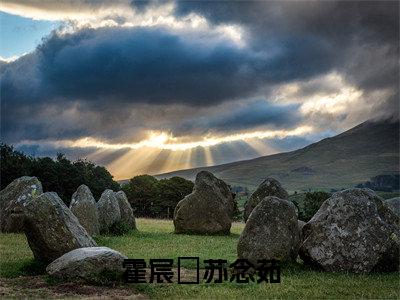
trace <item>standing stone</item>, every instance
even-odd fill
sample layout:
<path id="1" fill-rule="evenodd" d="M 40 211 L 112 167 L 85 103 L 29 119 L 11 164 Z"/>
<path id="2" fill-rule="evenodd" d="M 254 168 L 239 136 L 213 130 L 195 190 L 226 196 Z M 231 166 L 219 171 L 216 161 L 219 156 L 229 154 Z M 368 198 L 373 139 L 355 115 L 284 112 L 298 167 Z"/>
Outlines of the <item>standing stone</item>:
<path id="1" fill-rule="evenodd" d="M 223 181 L 217 178 L 208 171 L 203 171 L 197 174 L 194 186 L 193 192 L 187 196 L 177 204 L 174 213 L 174 219 L 175 233 L 213 234 L 229 234 L 233 217 L 234 209 L 234 198 L 228 185 Z"/>
<path id="2" fill-rule="evenodd" d="M 125 224 L 129 226 L 129 228 L 136 230 L 136 226 L 135 219 L 133 214 L 133 210 L 128 200 L 126 194 L 122 191 L 118 191 L 120 192 L 115 193 L 115 198 L 116 196 L 119 205 L 121 217 L 121 221 Z"/>
<path id="3" fill-rule="evenodd" d="M 51 192 L 47 192 L 35 198 L 30 199 L 24 203 L 25 231 L 29 245 L 33 253 L 35 258 L 41 261 L 50 262 L 70 251 L 77 248 L 97 246 L 95 242 L 81 225 L 78 220 L 70 210 L 63 202 L 56 193 Z"/>
<path id="4" fill-rule="evenodd" d="M 310 221 L 303 228 L 304 241 L 301 246 L 299 254 L 303 261 L 327 271 L 347 271 L 359 273 L 365 273 L 377 270 L 395 270 L 399 268 L 400 224 L 400 218 L 390 210 L 374 192 L 368 189 L 348 189 L 334 194 L 322 204 L 320 208 Z"/>
<path id="5" fill-rule="evenodd" d="M 100 232 L 108 233 L 112 225 L 121 220 L 121 215 L 119 206 L 117 198 L 115 197 L 115 193 L 111 190 L 107 188 L 102 194 L 97 204 L 98 209 L 100 218 Z"/>
<path id="6" fill-rule="evenodd" d="M 16 179 L 0 192 L 0 232 L 22 232 L 24 227 L 23 226 L 23 219 L 20 218 L 20 214 L 21 208 L 24 202 L 43 193 L 42 186 L 39 180 L 35 177 L 30 177 L 24 176 Z"/>
<path id="7" fill-rule="evenodd" d="M 99 234 L 100 229 L 98 208 L 95 200 L 89 188 L 85 185 L 81 185 L 73 195 L 70 204 L 70 208 L 73 213 L 78 219 L 80 223 L 86 230 L 91 236 L 95 236 Z"/>
<path id="8" fill-rule="evenodd" d="M 297 258 L 299 243 L 299 231 L 297 218 L 294 203 L 276 197 L 268 196 L 261 201 L 252 212 L 239 239 L 237 250 L 239 259 L 247 259 L 254 264 L 257 264 L 257 260 L 268 259 L 266 260 L 293 261 Z"/>
<path id="9" fill-rule="evenodd" d="M 385 202 L 389 207 L 395 213 L 400 217 L 400 197 L 397 197 L 393 198 L 385 200 Z"/>
<path id="10" fill-rule="evenodd" d="M 77 278 L 90 279 L 102 274 L 104 272 L 112 272 L 121 275 L 124 273 L 123 262 L 127 257 L 116 251 L 107 247 L 89 247 L 87 248 L 81 248 L 70 251 L 57 259 L 47 266 L 46 270 L 49 275 L 59 278 Z"/>
<path id="11" fill-rule="evenodd" d="M 246 222 L 254 208 L 259 204 L 261 200 L 268 196 L 273 196 L 277 197 L 281 199 L 288 199 L 289 195 L 279 182 L 273 178 L 267 178 L 262 182 L 254 193 L 253 193 L 245 204 L 244 220 Z"/>

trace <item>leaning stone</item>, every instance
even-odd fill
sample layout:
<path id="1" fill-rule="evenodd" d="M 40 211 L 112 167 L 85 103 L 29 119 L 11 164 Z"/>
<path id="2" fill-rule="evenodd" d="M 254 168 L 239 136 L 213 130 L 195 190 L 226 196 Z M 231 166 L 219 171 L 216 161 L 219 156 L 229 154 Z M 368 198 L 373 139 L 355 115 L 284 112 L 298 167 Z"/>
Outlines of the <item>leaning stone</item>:
<path id="1" fill-rule="evenodd" d="M 89 247 L 87 248 L 81 248 L 70 251 L 57 259 L 47 266 L 46 270 L 49 275 L 58 278 L 69 279 L 73 278 L 90 279 L 97 278 L 95 277 L 101 275 L 105 272 L 110 272 L 116 275 L 122 275 L 124 271 L 123 262 L 127 257 L 116 251 L 107 247 Z"/>
<path id="2" fill-rule="evenodd" d="M 400 218 L 387 207 L 380 198 L 373 191 L 366 189 L 348 189 L 334 194 L 322 204 L 320 208 L 310 221 L 303 228 L 303 241 L 299 253 L 304 262 L 319 267 L 326 271 L 346 271 L 358 273 L 366 273 L 380 270 L 391 271 L 399 269 L 400 223 Z"/>
<path id="3" fill-rule="evenodd" d="M 229 234 L 233 217 L 234 209 L 234 198 L 228 185 L 223 181 L 217 178 L 212 174 L 206 171 L 203 171 L 197 174 L 194 186 L 193 192 L 187 196 L 177 204 L 174 213 L 174 219 L 175 233 L 210 234 Z"/>
<path id="4" fill-rule="evenodd" d="M 97 246 L 95 242 L 81 225 L 77 219 L 66 205 L 61 200 L 56 193 L 51 192 L 47 192 L 35 198 L 30 199 L 24 203 L 23 215 L 25 223 L 24 230 L 30 247 L 36 259 L 45 262 L 50 262 L 70 251 L 77 248 Z"/>
<path id="5" fill-rule="evenodd" d="M 78 219 L 80 223 L 86 230 L 91 236 L 95 236 L 99 234 L 100 229 L 98 208 L 95 200 L 89 188 L 85 185 L 81 185 L 73 195 L 70 204 L 70 208 L 73 213 Z"/>
<path id="6" fill-rule="evenodd" d="M 273 196 L 277 197 L 281 199 L 288 199 L 289 195 L 279 182 L 273 178 L 267 178 L 262 182 L 254 193 L 253 193 L 245 204 L 244 218 L 245 222 L 246 222 L 254 208 L 259 204 L 261 200 L 268 196 Z"/>
<path id="7" fill-rule="evenodd" d="M 19 219 L 19 214 L 15 215 L 12 213 L 15 211 L 20 211 L 19 207 L 30 198 L 33 198 L 43 193 L 42 186 L 40 182 L 36 177 L 32 177 L 24 176 L 16 179 L 0 192 L 0 232 L 23 232 L 23 223 L 20 217 Z"/>
<path id="8" fill-rule="evenodd" d="M 267 259 L 265 260 L 293 261 L 296 259 L 299 245 L 299 231 L 297 218 L 294 204 L 289 201 L 275 197 L 268 196 L 261 201 L 255 208 L 251 214 L 239 239 L 237 249 L 238 257 L 242 259 L 247 259 L 254 264 L 259 260 Z"/>

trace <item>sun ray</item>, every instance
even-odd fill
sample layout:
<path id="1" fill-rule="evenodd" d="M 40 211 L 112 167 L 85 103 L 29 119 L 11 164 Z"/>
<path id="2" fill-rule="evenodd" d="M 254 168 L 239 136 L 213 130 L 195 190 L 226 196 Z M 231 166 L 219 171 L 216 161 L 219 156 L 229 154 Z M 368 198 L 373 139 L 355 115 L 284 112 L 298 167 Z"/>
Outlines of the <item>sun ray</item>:
<path id="1" fill-rule="evenodd" d="M 273 148 L 265 143 L 265 141 L 257 139 L 250 139 L 243 142 L 245 142 L 245 143 L 255 151 L 256 151 L 258 155 L 268 155 L 276 153 L 277 151 Z"/>
<path id="2" fill-rule="evenodd" d="M 210 147 L 204 147 L 205 161 L 206 166 L 212 166 L 214 164 L 214 160 L 211 152 Z"/>

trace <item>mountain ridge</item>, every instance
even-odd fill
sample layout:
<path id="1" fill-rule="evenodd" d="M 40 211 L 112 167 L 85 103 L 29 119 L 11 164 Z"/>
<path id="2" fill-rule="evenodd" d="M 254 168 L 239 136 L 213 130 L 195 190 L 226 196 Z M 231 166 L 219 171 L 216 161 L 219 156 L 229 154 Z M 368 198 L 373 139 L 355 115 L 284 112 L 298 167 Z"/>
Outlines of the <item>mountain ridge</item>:
<path id="1" fill-rule="evenodd" d="M 281 181 L 285 188 L 292 190 L 325 189 L 336 189 L 352 187 L 357 184 L 366 181 L 374 176 L 384 174 L 394 174 L 399 172 L 399 121 L 386 120 L 382 121 L 374 121 L 368 120 L 354 127 L 335 136 L 324 139 L 296 150 L 229 163 L 220 165 L 181 170 L 155 175 L 156 178 L 167 178 L 178 176 L 193 180 L 197 172 L 204 170 L 209 171 L 232 185 L 255 187 L 266 177 L 273 177 Z"/>

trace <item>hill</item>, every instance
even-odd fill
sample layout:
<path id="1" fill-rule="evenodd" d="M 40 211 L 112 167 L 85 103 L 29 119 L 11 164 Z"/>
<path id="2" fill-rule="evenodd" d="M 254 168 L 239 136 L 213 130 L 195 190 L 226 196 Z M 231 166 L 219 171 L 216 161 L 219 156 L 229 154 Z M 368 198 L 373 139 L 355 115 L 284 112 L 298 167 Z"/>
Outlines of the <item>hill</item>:
<path id="1" fill-rule="evenodd" d="M 298 150 L 221 165 L 183 170 L 157 175 L 156 178 L 169 178 L 177 175 L 193 181 L 198 171 L 206 170 L 211 172 L 232 185 L 239 185 L 254 188 L 266 177 L 273 177 L 279 180 L 289 191 L 315 189 L 323 189 L 327 190 L 353 187 L 357 184 L 367 181 L 372 177 L 384 174 L 397 174 L 399 170 L 399 122 L 383 121 L 376 122 L 367 121 L 334 137 L 324 139 Z"/>

